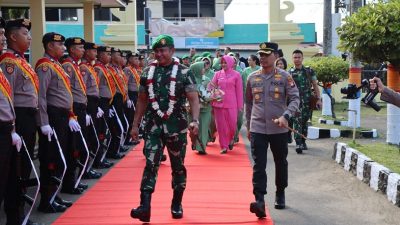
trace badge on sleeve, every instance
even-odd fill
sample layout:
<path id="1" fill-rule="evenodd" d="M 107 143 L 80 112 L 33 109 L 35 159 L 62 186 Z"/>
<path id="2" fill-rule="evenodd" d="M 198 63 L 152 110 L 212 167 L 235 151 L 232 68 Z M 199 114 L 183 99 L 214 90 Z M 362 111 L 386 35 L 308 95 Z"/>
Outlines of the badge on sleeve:
<path id="1" fill-rule="evenodd" d="M 291 75 L 289 75 L 287 79 L 288 79 L 288 84 L 289 82 L 290 87 L 293 87 L 291 88 L 295 87 L 295 83 Z"/>
<path id="2" fill-rule="evenodd" d="M 14 65 L 12 64 L 7 64 L 6 67 L 6 71 L 8 74 L 12 74 L 14 71 Z"/>

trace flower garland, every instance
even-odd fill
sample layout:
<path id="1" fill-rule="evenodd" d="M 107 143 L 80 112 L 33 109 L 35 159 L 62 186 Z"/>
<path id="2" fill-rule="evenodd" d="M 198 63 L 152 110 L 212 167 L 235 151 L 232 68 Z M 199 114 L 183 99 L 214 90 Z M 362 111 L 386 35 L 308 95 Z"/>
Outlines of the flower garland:
<path id="1" fill-rule="evenodd" d="M 168 108 L 166 112 L 161 111 L 159 107 L 159 105 L 156 99 L 155 100 L 154 88 L 153 84 L 154 82 L 153 78 L 155 69 L 158 63 L 157 61 L 151 62 L 150 67 L 148 75 L 146 84 L 147 84 L 149 95 L 149 100 L 152 104 L 152 108 L 156 111 L 157 115 L 166 120 L 172 114 L 176 100 L 175 91 L 176 81 L 176 77 L 178 69 L 179 61 L 177 58 L 173 58 L 174 62 L 174 64 L 171 75 L 169 79 L 170 80 L 169 95 L 169 101 Z"/>

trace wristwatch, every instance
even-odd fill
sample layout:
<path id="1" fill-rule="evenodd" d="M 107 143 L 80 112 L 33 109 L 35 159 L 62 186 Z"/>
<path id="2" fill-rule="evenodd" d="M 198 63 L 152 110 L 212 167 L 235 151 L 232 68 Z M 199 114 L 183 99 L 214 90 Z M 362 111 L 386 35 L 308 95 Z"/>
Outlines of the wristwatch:
<path id="1" fill-rule="evenodd" d="M 283 116 L 288 122 L 290 120 L 290 116 L 288 114 L 284 114 Z"/>

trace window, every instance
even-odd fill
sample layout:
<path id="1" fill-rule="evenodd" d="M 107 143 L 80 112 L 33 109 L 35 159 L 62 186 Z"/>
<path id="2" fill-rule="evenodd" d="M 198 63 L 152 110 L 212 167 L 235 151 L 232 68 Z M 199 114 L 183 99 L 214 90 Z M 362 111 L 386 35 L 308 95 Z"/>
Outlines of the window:
<path id="1" fill-rule="evenodd" d="M 182 0 L 181 3 L 181 17 L 215 17 L 215 0 Z M 167 18 L 178 18 L 179 16 L 179 1 L 177 0 L 163 0 L 163 16 Z M 198 1 L 200 6 L 200 10 L 198 10 Z M 198 12 L 200 12 L 200 15 L 198 15 Z"/>
<path id="2" fill-rule="evenodd" d="M 29 18 L 29 8 L 17 8 L 5 7 L 1 7 L 1 14 L 3 18 L 3 19 L 7 20 L 21 18 Z"/>
<path id="3" fill-rule="evenodd" d="M 64 8 L 60 9 L 61 22 L 62 21 L 78 21 L 77 10 L 78 9 L 72 8 Z"/>
<path id="4" fill-rule="evenodd" d="M 144 20 L 144 12 L 145 4 L 146 4 L 145 0 L 137 0 L 136 3 L 136 8 L 137 20 Z"/>
<path id="5" fill-rule="evenodd" d="M 59 9 L 57 8 L 46 8 L 45 11 L 45 17 L 46 21 L 60 21 Z"/>
<path id="6" fill-rule="evenodd" d="M 46 8 L 45 11 L 45 15 L 46 21 L 78 21 L 77 9 L 75 8 Z"/>
<path id="7" fill-rule="evenodd" d="M 94 20 L 97 21 L 120 21 L 120 19 L 115 16 L 110 12 L 112 11 L 108 8 L 96 8 L 94 11 Z"/>

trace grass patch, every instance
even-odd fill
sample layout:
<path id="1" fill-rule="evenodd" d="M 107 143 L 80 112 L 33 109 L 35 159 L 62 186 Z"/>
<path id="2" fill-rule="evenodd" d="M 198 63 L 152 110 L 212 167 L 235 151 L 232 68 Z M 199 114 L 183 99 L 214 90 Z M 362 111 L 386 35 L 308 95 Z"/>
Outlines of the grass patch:
<path id="1" fill-rule="evenodd" d="M 400 147 L 395 145 L 391 145 L 384 143 L 363 144 L 363 145 L 357 143 L 351 142 L 347 144 L 353 148 L 366 155 L 376 162 L 386 167 L 392 171 L 397 173 L 400 174 Z"/>

